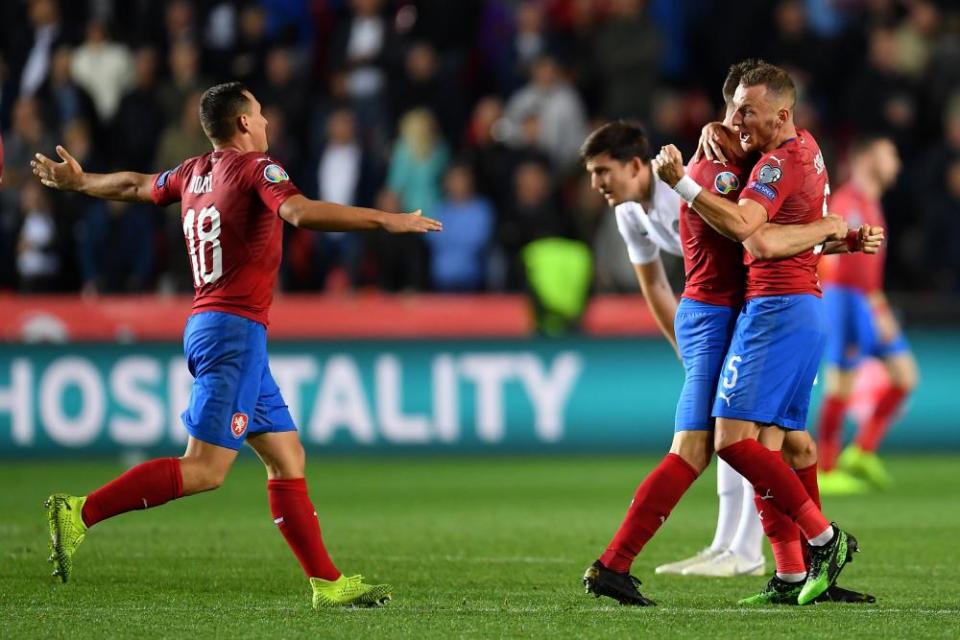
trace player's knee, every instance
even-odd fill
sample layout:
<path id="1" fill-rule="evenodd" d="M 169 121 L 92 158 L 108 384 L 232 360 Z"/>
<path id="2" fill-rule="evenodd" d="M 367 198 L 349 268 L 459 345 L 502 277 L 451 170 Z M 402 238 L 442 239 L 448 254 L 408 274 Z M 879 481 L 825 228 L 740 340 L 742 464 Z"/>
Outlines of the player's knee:
<path id="1" fill-rule="evenodd" d="M 795 469 L 803 469 L 811 466 L 817 463 L 818 457 L 817 448 L 812 438 L 788 438 L 784 442 L 782 453 L 785 462 L 791 467 Z"/>
<path id="2" fill-rule="evenodd" d="M 213 490 L 219 488 L 225 480 L 229 470 L 229 466 L 211 464 L 201 459 L 185 457 L 181 459 L 181 474 L 184 494 L 189 495 Z"/>
<path id="3" fill-rule="evenodd" d="M 911 393 L 917 387 L 919 375 L 916 364 L 911 358 L 898 366 L 892 368 L 890 372 L 891 374 L 891 382 L 905 394 Z"/>
<path id="4" fill-rule="evenodd" d="M 305 452 L 298 440 L 283 451 L 281 455 L 273 456 L 263 459 L 269 479 L 291 479 L 304 477 L 305 473 Z"/>

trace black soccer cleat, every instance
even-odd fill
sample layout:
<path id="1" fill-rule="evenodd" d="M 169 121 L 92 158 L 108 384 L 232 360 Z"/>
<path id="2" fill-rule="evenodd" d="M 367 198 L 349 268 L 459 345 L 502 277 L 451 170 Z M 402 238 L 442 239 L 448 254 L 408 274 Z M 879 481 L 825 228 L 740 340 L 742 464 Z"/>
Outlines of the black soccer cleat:
<path id="1" fill-rule="evenodd" d="M 825 603 L 829 602 L 836 603 L 863 604 L 871 604 L 876 603 L 876 599 L 873 595 L 850 590 L 834 585 L 814 600 L 814 603 Z"/>
<path id="2" fill-rule="evenodd" d="M 806 581 L 798 599 L 800 605 L 809 604 L 835 584 L 839 575 L 847 563 L 853 560 L 853 554 L 859 550 L 856 538 L 842 530 L 835 523 L 831 523 L 834 533 L 833 538 L 825 545 L 819 547 L 809 546 L 809 563 L 810 567 Z"/>
<path id="3" fill-rule="evenodd" d="M 598 559 L 586 570 L 582 579 L 586 592 L 591 593 L 596 597 L 605 596 L 613 599 L 626 606 L 655 606 L 656 603 L 643 596 L 638 589 L 641 584 L 640 580 L 626 572 L 616 572 L 608 569 Z"/>

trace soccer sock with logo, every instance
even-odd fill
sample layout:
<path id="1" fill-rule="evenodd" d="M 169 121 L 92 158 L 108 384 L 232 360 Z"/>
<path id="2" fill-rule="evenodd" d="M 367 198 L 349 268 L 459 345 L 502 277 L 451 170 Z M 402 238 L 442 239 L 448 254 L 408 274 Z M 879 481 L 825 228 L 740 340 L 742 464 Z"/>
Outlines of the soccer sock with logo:
<path id="1" fill-rule="evenodd" d="M 629 571 L 634 559 L 649 539 L 654 535 L 683 495 L 700 474 L 678 454 L 669 453 L 639 486 L 629 507 L 625 518 L 604 554 L 600 557 L 600 561 L 609 569 L 619 572 Z"/>
<path id="2" fill-rule="evenodd" d="M 308 494 L 305 478 L 295 479 L 276 479 L 268 480 L 268 495 L 271 512 L 275 522 L 300 563 L 307 576 L 331 581 L 339 578 L 341 574 L 333 563 L 325 548 L 317 515 Z"/>
<path id="3" fill-rule="evenodd" d="M 891 422 L 908 394 L 904 389 L 891 384 L 880 396 L 872 414 L 859 431 L 856 442 L 860 449 L 867 452 L 875 452 L 887 431 Z"/>
<path id="4" fill-rule="evenodd" d="M 783 461 L 780 453 L 771 451 L 754 439 L 745 439 L 719 450 L 717 454 L 751 482 L 757 492 L 766 499 L 772 501 L 777 508 L 797 524 L 805 537 L 809 540 L 815 539 L 819 542 L 828 531 L 832 531 L 831 526 L 810 497 L 798 477 Z"/>
<path id="5" fill-rule="evenodd" d="M 832 471 L 835 467 L 837 458 L 840 453 L 843 422 L 847 407 L 847 400 L 830 394 L 825 399 L 821 412 L 818 428 L 818 446 L 819 466 L 824 471 Z"/>
<path id="6" fill-rule="evenodd" d="M 743 503 L 742 477 L 724 461 L 718 459 L 717 470 L 717 490 L 719 501 L 719 510 L 715 535 L 710 547 L 713 551 L 721 551 L 730 548 L 739 524 Z"/>
<path id="7" fill-rule="evenodd" d="M 130 469 L 112 481 L 89 494 L 80 515 L 88 528 L 103 520 L 132 510 L 156 507 L 183 496 L 182 478 L 179 458 L 160 458 L 145 462 Z"/>

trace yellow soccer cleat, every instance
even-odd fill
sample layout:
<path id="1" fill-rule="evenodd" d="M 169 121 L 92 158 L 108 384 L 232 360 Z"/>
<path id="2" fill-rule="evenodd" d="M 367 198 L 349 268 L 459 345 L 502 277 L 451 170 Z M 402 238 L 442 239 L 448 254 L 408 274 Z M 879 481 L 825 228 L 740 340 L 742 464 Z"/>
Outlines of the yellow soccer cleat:
<path id="1" fill-rule="evenodd" d="M 43 503 L 48 511 L 51 556 L 47 560 L 54 564 L 53 576 L 59 578 L 61 582 L 66 583 L 71 575 L 73 556 L 78 546 L 83 542 L 87 528 L 82 519 L 81 514 L 86 497 L 71 496 L 66 494 L 53 494 Z"/>
<path id="2" fill-rule="evenodd" d="M 330 581 L 319 578 L 310 578 L 310 583 L 313 590 L 313 608 L 318 609 L 340 607 L 375 607 L 384 605 L 388 601 L 392 599 L 392 587 L 386 584 L 378 585 L 364 584 L 362 575 L 357 575 L 349 577 L 341 575 L 337 580 Z"/>
<path id="3" fill-rule="evenodd" d="M 893 484 L 893 479 L 876 453 L 864 451 L 856 445 L 850 445 L 843 451 L 838 459 L 838 467 L 856 476 L 881 489 L 889 489 Z"/>
<path id="4" fill-rule="evenodd" d="M 818 474 L 818 484 L 821 495 L 828 496 L 843 496 L 860 495 L 868 493 L 872 490 L 872 486 L 865 481 L 841 469 L 837 469 L 832 471 Z"/>

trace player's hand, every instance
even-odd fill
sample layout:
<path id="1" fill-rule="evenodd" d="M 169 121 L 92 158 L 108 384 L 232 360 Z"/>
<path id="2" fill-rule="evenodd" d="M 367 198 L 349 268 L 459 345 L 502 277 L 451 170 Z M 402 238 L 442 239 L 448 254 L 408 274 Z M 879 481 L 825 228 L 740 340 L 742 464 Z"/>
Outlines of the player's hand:
<path id="1" fill-rule="evenodd" d="M 35 153 L 35 159 L 30 162 L 34 175 L 38 176 L 42 184 L 55 189 L 73 191 L 79 190 L 82 184 L 84 172 L 80 164 L 63 146 L 57 145 L 56 152 L 63 161 L 58 163 L 40 153 Z"/>
<path id="2" fill-rule="evenodd" d="M 673 188 L 685 174 L 682 156 L 678 148 L 673 144 L 663 146 L 656 157 L 652 162 L 653 169 L 660 179 Z"/>
<path id="3" fill-rule="evenodd" d="M 848 234 L 849 229 L 848 224 L 844 218 L 836 214 L 828 214 L 824 219 L 829 223 L 830 234 L 827 238 L 827 240 L 845 240 Z"/>
<path id="4" fill-rule="evenodd" d="M 885 239 L 885 232 L 883 227 L 865 224 L 859 228 L 859 235 L 861 251 L 866 254 L 877 254 L 882 246 Z"/>
<path id="5" fill-rule="evenodd" d="M 692 158 L 692 162 L 697 162 L 702 158 L 723 163 L 727 163 L 727 156 L 724 149 L 725 143 L 729 137 L 729 129 L 719 122 L 711 122 L 704 126 L 702 129 L 697 149 Z"/>
<path id="6" fill-rule="evenodd" d="M 434 219 L 423 216 L 421 209 L 414 212 L 405 214 L 388 214 L 384 223 L 384 229 L 390 233 L 418 233 L 437 232 L 442 231 L 443 227 L 442 223 Z"/>

